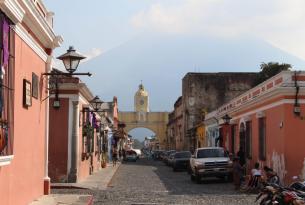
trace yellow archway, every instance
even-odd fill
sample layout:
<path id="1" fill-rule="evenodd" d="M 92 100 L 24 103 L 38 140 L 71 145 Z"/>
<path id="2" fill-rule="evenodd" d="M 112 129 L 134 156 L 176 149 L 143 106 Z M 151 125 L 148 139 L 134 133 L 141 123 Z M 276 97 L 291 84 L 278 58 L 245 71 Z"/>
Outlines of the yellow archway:
<path id="1" fill-rule="evenodd" d="M 149 129 L 155 133 L 156 137 L 159 142 L 160 149 L 165 149 L 166 147 L 166 126 L 168 122 L 168 112 L 119 112 L 119 119 L 120 121 L 125 123 L 126 124 L 125 131 L 127 133 L 131 130 L 137 128 L 145 128 Z"/>

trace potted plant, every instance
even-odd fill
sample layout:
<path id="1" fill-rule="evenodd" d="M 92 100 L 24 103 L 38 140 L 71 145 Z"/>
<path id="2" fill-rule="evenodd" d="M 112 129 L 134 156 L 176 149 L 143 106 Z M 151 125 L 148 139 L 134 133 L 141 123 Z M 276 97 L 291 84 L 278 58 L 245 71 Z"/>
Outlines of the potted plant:
<path id="1" fill-rule="evenodd" d="M 102 154 L 101 166 L 102 168 L 106 168 L 107 165 L 106 160 L 104 156 L 104 154 Z"/>

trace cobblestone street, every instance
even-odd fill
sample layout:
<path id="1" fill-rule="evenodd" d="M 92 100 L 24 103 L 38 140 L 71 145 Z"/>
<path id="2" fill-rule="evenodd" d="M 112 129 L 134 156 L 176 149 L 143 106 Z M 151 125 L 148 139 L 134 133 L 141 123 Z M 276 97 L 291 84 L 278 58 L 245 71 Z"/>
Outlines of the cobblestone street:
<path id="1" fill-rule="evenodd" d="M 171 168 L 166 166 L 162 162 L 143 159 L 136 162 L 129 162 L 122 164 L 112 179 L 107 190 L 103 191 L 75 190 L 70 189 L 64 190 L 56 190 L 55 193 L 71 193 L 94 194 L 94 204 L 106 204 L 117 205 L 122 204 L 126 205 L 137 204 L 192 204 L 235 205 L 239 204 L 243 205 L 250 204 L 254 204 L 255 196 L 251 195 L 241 194 L 234 191 L 233 185 L 217 179 L 203 180 L 201 184 L 197 184 L 191 181 L 189 175 L 185 172 L 173 172 Z"/>

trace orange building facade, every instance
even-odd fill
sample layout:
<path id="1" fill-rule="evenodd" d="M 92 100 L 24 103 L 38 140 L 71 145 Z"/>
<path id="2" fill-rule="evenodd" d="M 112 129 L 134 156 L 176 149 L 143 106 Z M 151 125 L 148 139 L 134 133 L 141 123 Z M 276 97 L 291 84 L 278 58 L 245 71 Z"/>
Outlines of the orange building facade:
<path id="1" fill-rule="evenodd" d="M 220 141 L 219 145 L 224 147 L 231 153 L 236 154 L 240 147 L 244 148 L 247 160 L 247 171 L 253 168 L 255 162 L 259 162 L 261 167 L 268 166 L 274 169 L 278 174 L 283 183 L 289 183 L 294 175 L 305 179 L 305 151 L 304 147 L 305 141 L 305 72 L 300 72 L 284 71 L 260 84 L 224 105 L 213 112 L 213 115 L 209 114 L 205 121 L 211 121 L 211 119 L 217 119 L 219 130 Z M 225 124 L 222 119 L 227 114 L 232 118 L 229 124 Z"/>
<path id="2" fill-rule="evenodd" d="M 77 182 L 82 180 L 98 169 L 101 165 L 94 147 L 96 145 L 98 132 L 97 127 L 94 127 L 93 114 L 96 118 L 96 121 L 100 121 L 100 116 L 90 112 L 90 102 L 94 97 L 85 84 L 80 82 L 79 78 L 71 78 L 69 81 L 59 84 L 59 107 L 54 107 L 54 102 L 55 98 L 52 96 L 50 100 L 50 107 L 49 148 L 49 175 L 52 182 Z"/>
<path id="3" fill-rule="evenodd" d="M 113 103 L 106 102 L 101 105 L 105 112 L 95 112 L 90 102 L 94 97 L 88 87 L 77 78 L 69 77 L 71 78 L 64 77 L 58 84 L 58 100 L 55 94 L 51 95 L 49 110 L 50 108 L 49 148 L 49 175 L 52 182 L 78 182 L 83 180 L 90 175 L 102 168 L 102 162 L 106 162 L 108 149 L 108 133 L 111 128 L 115 128 L 118 122 L 117 115 L 117 100 L 115 97 Z"/>
<path id="4" fill-rule="evenodd" d="M 0 83 L 1 87 L 0 98 L 0 204 L 11 205 L 22 205 L 27 204 L 44 194 L 49 194 L 49 181 L 47 165 L 48 160 L 47 149 L 48 136 L 46 132 L 48 125 L 48 101 L 43 100 L 48 96 L 47 88 L 48 79 L 41 74 L 50 71 L 52 60 L 52 50 L 60 45 L 62 41 L 61 37 L 55 35 L 52 26 L 52 13 L 47 11 L 41 1 L 19 0 L 8 0 L 0 2 L 1 53 L 1 76 Z"/>

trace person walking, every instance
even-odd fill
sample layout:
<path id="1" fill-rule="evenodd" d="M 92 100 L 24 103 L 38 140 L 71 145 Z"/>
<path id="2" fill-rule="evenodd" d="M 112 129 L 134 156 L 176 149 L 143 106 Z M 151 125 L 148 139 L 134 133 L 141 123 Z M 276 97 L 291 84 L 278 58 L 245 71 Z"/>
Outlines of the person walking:
<path id="1" fill-rule="evenodd" d="M 113 166 L 116 166 L 118 158 L 118 154 L 117 149 L 118 148 L 114 147 L 112 153 Z"/>
<path id="2" fill-rule="evenodd" d="M 233 182 L 235 186 L 235 190 L 239 190 L 240 188 L 242 178 L 243 174 L 243 169 L 241 165 L 240 164 L 239 159 L 240 158 L 236 157 L 233 160 Z"/>
<path id="3" fill-rule="evenodd" d="M 242 167 L 246 164 L 246 159 L 244 150 L 242 146 L 241 146 L 238 152 L 237 151 L 237 155 L 239 158 L 239 162 Z"/>

